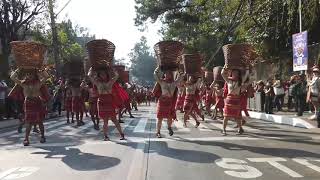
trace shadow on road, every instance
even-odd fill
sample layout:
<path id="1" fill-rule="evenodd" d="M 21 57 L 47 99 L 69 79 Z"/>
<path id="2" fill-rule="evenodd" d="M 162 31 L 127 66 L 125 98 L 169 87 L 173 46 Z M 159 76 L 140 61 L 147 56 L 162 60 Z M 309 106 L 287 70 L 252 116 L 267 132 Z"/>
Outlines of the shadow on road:
<path id="1" fill-rule="evenodd" d="M 71 168 L 78 171 L 92 171 L 101 170 L 113 167 L 121 163 L 120 159 L 112 157 L 103 156 L 95 155 L 94 154 L 81 152 L 78 148 L 77 148 L 55 147 L 42 147 L 42 149 L 47 151 L 49 152 L 35 152 L 31 154 L 43 154 L 47 156 L 44 158 L 62 159 L 60 160 Z M 55 157 L 55 156 L 59 156 L 60 157 Z M 62 155 L 63 157 L 60 156 Z"/>

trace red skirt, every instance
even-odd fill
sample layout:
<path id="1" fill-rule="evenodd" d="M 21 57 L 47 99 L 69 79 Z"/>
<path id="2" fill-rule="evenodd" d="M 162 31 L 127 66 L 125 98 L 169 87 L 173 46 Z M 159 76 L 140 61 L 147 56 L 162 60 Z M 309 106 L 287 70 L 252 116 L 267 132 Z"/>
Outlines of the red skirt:
<path id="1" fill-rule="evenodd" d="M 175 108 L 177 110 L 183 110 L 184 101 L 185 97 L 185 95 L 179 95 L 176 103 Z"/>
<path id="2" fill-rule="evenodd" d="M 24 119 L 26 123 L 39 123 L 43 122 L 43 121 L 45 117 L 46 110 L 43 103 L 39 97 L 35 97 L 37 98 L 25 98 L 24 103 Z"/>
<path id="3" fill-rule="evenodd" d="M 167 118 L 165 119 L 171 118 L 171 119 L 175 118 L 175 111 L 174 106 L 175 106 L 174 102 L 174 98 L 173 97 L 169 97 L 161 96 L 158 101 L 157 108 L 157 118 L 160 119 Z"/>
<path id="4" fill-rule="evenodd" d="M 68 97 L 65 99 L 64 106 L 65 110 L 69 112 L 73 111 L 72 110 L 72 97 Z"/>
<path id="5" fill-rule="evenodd" d="M 98 111 L 97 109 L 97 105 L 98 97 L 90 97 L 89 100 L 89 111 L 91 115 L 96 115 Z"/>
<path id="6" fill-rule="evenodd" d="M 216 102 L 215 107 L 221 109 L 225 108 L 224 107 L 224 98 L 221 96 L 217 96 L 216 98 Z"/>
<path id="7" fill-rule="evenodd" d="M 113 95 L 111 94 L 103 94 L 99 96 L 97 105 L 98 109 L 98 114 L 101 119 L 116 118 L 115 108 L 113 104 Z"/>
<path id="8" fill-rule="evenodd" d="M 77 113 L 82 113 L 84 110 L 84 103 L 83 99 L 79 96 L 74 96 L 76 97 L 72 97 L 72 112 Z"/>
<path id="9" fill-rule="evenodd" d="M 196 111 L 194 112 L 200 113 L 200 111 L 197 104 L 197 100 L 199 100 L 196 95 L 192 94 L 187 94 L 189 95 L 186 95 L 184 103 L 184 107 L 183 108 L 185 112 Z"/>
<path id="10" fill-rule="evenodd" d="M 228 95 L 225 102 L 224 111 L 224 117 L 233 118 L 238 118 L 236 119 L 242 118 L 241 113 L 240 96 L 232 95 Z"/>

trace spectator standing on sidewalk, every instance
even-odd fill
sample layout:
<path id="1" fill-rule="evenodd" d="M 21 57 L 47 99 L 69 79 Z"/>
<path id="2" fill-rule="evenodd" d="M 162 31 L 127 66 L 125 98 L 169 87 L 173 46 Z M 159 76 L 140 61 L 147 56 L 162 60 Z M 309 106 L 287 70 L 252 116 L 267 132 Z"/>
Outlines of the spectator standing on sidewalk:
<path id="1" fill-rule="evenodd" d="M 295 86 L 294 87 L 292 91 L 292 93 L 296 101 L 296 105 L 298 110 L 297 116 L 302 116 L 305 109 L 306 102 L 307 90 L 307 83 L 305 79 L 305 75 L 304 74 L 300 74 L 297 78 L 296 81 L 297 81 Z"/>
<path id="2" fill-rule="evenodd" d="M 288 91 L 288 111 L 290 111 L 293 107 L 294 104 L 293 105 L 294 96 L 292 92 L 293 89 L 296 85 L 296 77 L 295 75 L 290 78 L 290 79 Z M 296 106 L 294 106 L 295 108 L 296 113 L 298 111 Z"/>
<path id="3" fill-rule="evenodd" d="M 275 95 L 275 101 L 274 99 L 275 107 L 276 107 L 278 111 L 282 111 L 282 108 L 284 104 L 284 100 L 285 92 L 282 81 L 281 81 L 279 76 L 276 76 L 275 78 L 276 80 L 274 84 L 273 83 L 273 88 Z"/>
<path id="4" fill-rule="evenodd" d="M 3 116 L 4 117 L 6 113 L 5 112 L 5 101 L 7 93 L 8 87 L 5 81 L 4 80 L 0 80 L 0 121 L 3 120 Z"/>
<path id="5" fill-rule="evenodd" d="M 273 114 L 273 104 L 274 94 L 273 89 L 271 85 L 271 82 L 267 82 L 264 90 L 265 96 L 265 109 L 264 107 L 266 114 Z"/>
<path id="6" fill-rule="evenodd" d="M 265 85 L 263 81 L 261 80 L 257 82 L 256 89 L 255 87 L 256 92 L 259 92 L 260 93 L 261 103 L 261 111 L 264 112 L 265 101 L 266 97 L 264 89 L 265 89 Z"/>
<path id="7" fill-rule="evenodd" d="M 320 90 L 320 70 L 318 65 L 315 65 L 312 69 L 312 78 L 308 83 L 308 91 L 307 102 L 308 102 L 312 104 L 314 108 L 315 114 L 308 118 L 311 120 L 313 120 L 317 119 L 317 114 L 319 110 L 319 102 L 320 98 L 319 94 Z"/>

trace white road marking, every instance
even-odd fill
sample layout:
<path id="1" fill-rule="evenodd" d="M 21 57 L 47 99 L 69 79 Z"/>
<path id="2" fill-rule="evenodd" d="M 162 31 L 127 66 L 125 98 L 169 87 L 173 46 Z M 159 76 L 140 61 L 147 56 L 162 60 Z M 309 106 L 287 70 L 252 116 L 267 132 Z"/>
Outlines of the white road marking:
<path id="1" fill-rule="evenodd" d="M 35 167 L 22 167 L 18 168 L 14 168 L 9 170 L 5 172 L 0 174 L 0 180 L 8 180 L 17 179 L 29 176 L 39 170 L 41 168 Z"/>
<path id="2" fill-rule="evenodd" d="M 314 159 L 308 159 L 294 158 L 293 161 L 294 161 L 305 166 L 318 172 L 320 172 L 320 167 L 310 163 L 310 162 L 307 161 L 315 161 L 320 162 L 320 160 Z"/>
<path id="3" fill-rule="evenodd" d="M 134 131 L 132 132 L 137 133 L 141 133 L 145 132 L 145 130 L 148 120 L 148 118 L 140 118 L 138 123 L 134 129 Z"/>
<path id="4" fill-rule="evenodd" d="M 283 165 L 279 163 L 279 161 L 282 162 L 288 161 L 286 159 L 282 158 L 247 158 L 249 161 L 254 162 L 266 162 L 270 164 L 272 166 L 278 169 L 292 177 L 299 178 L 303 177 L 303 176 L 294 171 Z"/>
<path id="5" fill-rule="evenodd" d="M 144 151 L 146 144 L 144 143 L 139 143 L 135 151 L 134 156 L 132 160 L 132 162 L 128 173 L 127 180 L 134 180 L 141 179 L 145 179 L 145 167 L 144 169 L 146 155 L 144 152 Z"/>
<path id="6" fill-rule="evenodd" d="M 247 165 L 247 162 L 243 160 L 237 159 L 227 158 L 223 158 L 215 161 L 215 162 L 218 166 L 223 168 L 226 169 L 230 169 L 227 171 L 223 171 L 227 174 L 234 177 L 246 179 L 255 178 L 257 178 L 263 175 L 262 172 L 255 168 L 251 166 Z M 237 170 L 239 171 L 234 171 Z"/>
<path id="7" fill-rule="evenodd" d="M 123 133 L 125 130 L 131 123 L 134 119 L 128 119 L 130 120 L 125 120 L 125 123 L 121 125 L 120 123 Z M 110 133 L 110 134 L 114 134 L 119 131 L 117 129 L 115 126 L 114 128 Z M 112 121 L 109 121 L 109 126 L 111 122 L 112 123 L 114 127 L 114 125 Z"/>

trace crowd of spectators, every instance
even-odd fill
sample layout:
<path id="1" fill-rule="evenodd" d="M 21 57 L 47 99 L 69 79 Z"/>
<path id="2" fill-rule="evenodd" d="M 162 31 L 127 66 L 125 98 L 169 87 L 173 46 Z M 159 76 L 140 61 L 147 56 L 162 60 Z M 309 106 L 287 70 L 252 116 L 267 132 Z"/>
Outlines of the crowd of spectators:
<path id="1" fill-rule="evenodd" d="M 258 81 L 256 84 L 255 89 L 259 94 L 261 98 L 261 110 L 268 114 L 273 114 L 275 110 L 278 112 L 283 111 L 296 112 L 296 116 L 302 116 L 304 111 L 312 111 L 313 109 L 312 105 L 310 105 L 306 100 L 308 89 L 306 76 L 303 74 L 295 75 L 290 78 L 290 80 L 285 81 L 281 80 L 279 76 L 275 76 L 275 79 L 270 79 L 266 81 Z M 287 108 L 284 110 L 285 106 Z"/>

